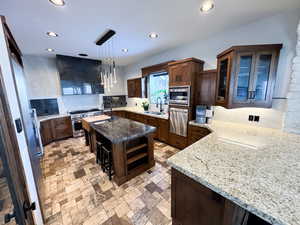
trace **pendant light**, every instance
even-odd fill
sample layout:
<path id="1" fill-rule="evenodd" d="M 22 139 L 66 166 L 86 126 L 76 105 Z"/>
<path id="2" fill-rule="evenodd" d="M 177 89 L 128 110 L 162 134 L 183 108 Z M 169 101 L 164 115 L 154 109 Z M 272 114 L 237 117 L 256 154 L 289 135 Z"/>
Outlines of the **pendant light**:
<path id="1" fill-rule="evenodd" d="M 108 31 L 95 43 L 99 46 L 98 53 L 99 60 L 101 60 L 101 64 L 99 66 L 99 71 L 100 83 L 104 88 L 104 90 L 110 92 L 113 87 L 117 82 L 116 71 L 115 55 L 114 46 L 114 37 L 112 37 L 115 33 L 115 31 L 111 30 Z"/>

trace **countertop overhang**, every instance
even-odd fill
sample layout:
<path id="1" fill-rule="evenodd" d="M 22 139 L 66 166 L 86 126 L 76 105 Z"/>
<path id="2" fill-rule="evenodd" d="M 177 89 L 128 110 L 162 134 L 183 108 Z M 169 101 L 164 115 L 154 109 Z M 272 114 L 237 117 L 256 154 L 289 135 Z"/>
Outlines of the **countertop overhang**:
<path id="1" fill-rule="evenodd" d="M 173 156 L 168 161 L 169 165 L 198 182 L 237 204 L 238 205 L 272 224 L 281 225 L 300 225 L 300 135 L 290 134 L 277 130 L 224 122 L 213 121 L 213 124 L 206 125 L 190 124 L 205 127 L 211 130 L 211 134 L 202 139 Z"/>

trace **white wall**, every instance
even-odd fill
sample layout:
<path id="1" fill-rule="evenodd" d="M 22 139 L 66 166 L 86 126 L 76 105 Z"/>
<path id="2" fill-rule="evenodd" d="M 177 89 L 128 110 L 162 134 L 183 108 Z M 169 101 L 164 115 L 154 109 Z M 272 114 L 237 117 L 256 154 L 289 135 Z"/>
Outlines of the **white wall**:
<path id="1" fill-rule="evenodd" d="M 11 66 L 7 49 L 6 42 L 3 29 L 1 25 L 0 26 L 0 64 L 4 81 L 5 89 L 7 96 L 12 119 L 15 120 L 21 117 L 21 113 L 19 107 L 18 101 L 15 84 L 13 78 L 13 72 Z M 25 175 L 27 186 L 29 193 L 29 197 L 31 202 L 35 202 L 37 209 L 33 211 L 33 215 L 36 225 L 42 225 L 43 223 L 40 206 L 34 179 L 28 148 L 25 135 L 24 130 L 18 134 L 15 127 L 15 132 L 17 137 L 19 149 Z M 1 24 L 1 19 L 0 17 L 0 25 Z"/>
<path id="2" fill-rule="evenodd" d="M 298 35 L 298 37 L 296 56 L 293 61 L 293 65 L 292 70 L 293 68 L 289 90 L 288 97 L 286 114 L 284 126 L 285 130 L 289 132 L 292 132 L 300 134 L 300 118 L 299 114 L 300 108 L 300 21 L 297 29 Z"/>
<path id="3" fill-rule="evenodd" d="M 60 80 L 58 71 L 56 65 L 56 59 L 52 58 L 37 56 L 30 55 L 26 55 L 23 57 L 26 80 L 30 99 L 49 98 L 58 98 L 59 107 L 60 113 L 65 113 L 68 111 L 79 109 L 86 109 L 96 107 L 102 107 L 102 99 L 100 95 L 62 96 L 61 91 Z M 105 91 L 105 95 L 121 95 L 125 94 L 124 84 L 123 67 L 117 67 L 117 85 L 116 83 L 110 92 Z"/>
<path id="4" fill-rule="evenodd" d="M 291 61 L 295 54 L 296 36 L 296 29 L 300 16 L 299 10 L 291 10 L 293 11 L 283 12 L 253 23 L 219 33 L 205 40 L 198 40 L 144 59 L 134 64 L 130 65 L 125 68 L 125 81 L 129 78 L 138 77 L 141 75 L 140 68 L 166 61 L 193 57 L 201 59 L 205 61 L 204 69 L 215 69 L 217 63 L 216 56 L 224 50 L 234 45 L 268 44 L 283 43 L 283 49 L 281 50 L 277 74 L 276 86 L 274 93 L 274 97 L 279 98 L 286 98 L 288 90 L 291 71 Z M 255 125 L 261 126 L 281 128 L 285 109 L 285 104 L 286 100 L 273 100 L 273 109 L 256 109 L 255 114 L 261 116 L 261 122 Z M 229 110 L 216 106 L 215 119 L 228 121 L 228 114 L 233 122 L 244 123 L 248 123 L 247 119 L 249 114 L 247 110 Z M 132 100 L 128 100 L 131 104 L 135 103 Z M 201 32 L 201 27 L 198 31 Z"/>

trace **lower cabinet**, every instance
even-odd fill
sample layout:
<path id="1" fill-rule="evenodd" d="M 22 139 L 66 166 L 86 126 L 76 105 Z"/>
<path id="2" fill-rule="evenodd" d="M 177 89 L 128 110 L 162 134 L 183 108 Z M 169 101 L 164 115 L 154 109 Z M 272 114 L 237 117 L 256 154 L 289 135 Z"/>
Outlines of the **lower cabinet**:
<path id="1" fill-rule="evenodd" d="M 68 115 L 67 117 L 56 118 L 43 121 L 40 122 L 40 129 L 41 137 L 43 145 L 47 145 L 53 141 L 73 136 L 72 124 L 71 119 Z"/>
<path id="2" fill-rule="evenodd" d="M 188 145 L 190 145 L 194 143 L 211 133 L 207 128 L 201 127 L 190 125 L 189 124 L 188 131 Z"/>
<path id="3" fill-rule="evenodd" d="M 171 208 L 172 224 L 175 225 L 268 225 L 268 223 L 262 220 L 215 192 L 183 174 L 175 169 L 172 169 L 171 182 Z"/>
<path id="4" fill-rule="evenodd" d="M 159 120 L 158 135 L 158 139 L 163 142 L 168 143 L 169 141 L 169 121 L 165 119 L 159 119 L 158 122 Z"/>
<path id="5" fill-rule="evenodd" d="M 123 118 L 126 117 L 126 112 L 124 111 L 113 111 L 112 114 L 116 116 L 123 117 Z"/>
<path id="6" fill-rule="evenodd" d="M 72 125 L 71 118 L 69 117 L 63 117 L 61 118 L 57 118 L 52 120 L 52 127 L 55 141 L 56 140 L 61 139 L 69 137 L 73 135 Z"/>
<path id="7" fill-rule="evenodd" d="M 187 147 L 188 146 L 187 143 L 187 139 L 189 138 L 182 136 L 172 133 L 169 133 L 169 142 L 168 142 L 170 145 L 175 147 L 179 149 L 183 149 Z"/>
<path id="8" fill-rule="evenodd" d="M 40 122 L 40 130 L 42 142 L 43 145 L 46 145 L 50 143 L 54 140 L 53 132 L 52 131 L 52 120 L 48 120 Z"/>

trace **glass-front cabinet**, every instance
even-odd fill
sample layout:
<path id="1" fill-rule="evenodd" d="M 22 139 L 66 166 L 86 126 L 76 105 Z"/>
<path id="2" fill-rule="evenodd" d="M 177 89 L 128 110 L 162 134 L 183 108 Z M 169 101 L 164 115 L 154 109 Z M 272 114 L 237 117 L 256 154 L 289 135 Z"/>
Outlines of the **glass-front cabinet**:
<path id="1" fill-rule="evenodd" d="M 272 98 L 279 55 L 280 50 L 282 46 L 280 43 L 275 45 L 262 45 L 240 46 L 235 46 L 218 55 L 218 70 L 217 83 L 216 104 L 227 108 L 250 107 L 261 107 L 268 108 L 272 106 Z"/>

